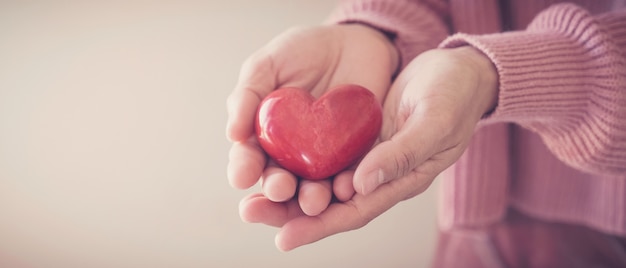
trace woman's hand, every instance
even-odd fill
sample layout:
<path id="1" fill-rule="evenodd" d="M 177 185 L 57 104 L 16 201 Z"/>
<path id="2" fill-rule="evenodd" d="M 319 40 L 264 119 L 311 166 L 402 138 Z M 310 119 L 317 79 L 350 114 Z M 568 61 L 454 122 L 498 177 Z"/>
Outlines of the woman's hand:
<path id="1" fill-rule="evenodd" d="M 280 204 L 269 202 L 261 196 L 253 195 L 243 202 L 247 220 L 283 227 L 276 238 L 277 247 L 283 250 L 289 250 L 337 233 L 360 228 L 399 202 L 413 197 L 427 189 L 437 175 L 456 161 L 464 151 L 480 118 L 495 107 L 497 96 L 497 73 L 489 58 L 469 46 L 453 49 L 441 49 L 425 52 L 412 61 L 396 80 L 385 100 L 382 142 L 373 148 L 359 164 L 353 176 L 352 185 L 344 182 L 335 186 L 335 192 L 357 192 L 348 201 L 333 203 L 319 215 L 313 217 L 304 215 L 300 212 L 295 202 Z"/>
<path id="2" fill-rule="evenodd" d="M 229 155 L 227 174 L 230 184 L 234 187 L 243 189 L 251 187 L 261 180 L 263 192 L 244 199 L 241 204 L 241 217 L 247 220 L 255 221 L 251 215 L 263 214 L 261 222 L 270 223 L 275 222 L 272 213 L 255 210 L 253 201 L 269 202 L 274 206 L 285 208 L 292 202 L 297 215 L 317 215 L 327 208 L 332 198 L 332 180 L 312 181 L 298 181 L 294 175 L 270 161 L 258 144 L 253 131 L 256 110 L 262 99 L 273 90 L 283 87 L 298 87 L 310 90 L 315 97 L 322 95 L 327 89 L 340 84 L 358 84 L 371 90 L 382 103 L 398 65 L 398 53 L 387 37 L 377 30 L 358 24 L 339 25 L 292 29 L 279 36 L 254 54 L 243 64 L 238 82 L 227 102 L 228 111 L 227 136 L 233 143 Z M 348 192 L 337 191 L 340 199 L 348 200 L 354 192 L 351 187 L 338 187 Z M 351 175 L 340 174 L 336 178 L 348 178 L 336 180 L 341 185 L 351 185 Z"/>
<path id="3" fill-rule="evenodd" d="M 441 172 L 451 165 L 461 156 L 468 144 L 479 120 L 496 106 L 498 81 L 496 69 L 486 55 L 470 46 L 451 49 L 438 49 L 425 52 L 411 62 L 394 83 L 384 104 L 384 117 L 381 138 L 382 142 L 370 151 L 357 168 L 354 178 L 354 188 L 358 193 L 366 195 L 372 192 L 382 184 L 397 180 L 407 180 L 424 183 L 429 182 Z M 412 197 L 418 193 L 414 193 L 404 198 Z"/>

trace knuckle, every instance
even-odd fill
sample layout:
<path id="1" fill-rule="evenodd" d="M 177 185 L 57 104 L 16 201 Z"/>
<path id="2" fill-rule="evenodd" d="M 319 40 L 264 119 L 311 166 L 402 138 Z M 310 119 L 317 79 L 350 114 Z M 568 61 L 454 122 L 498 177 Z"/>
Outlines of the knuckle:
<path id="1" fill-rule="evenodd" d="M 376 218 L 377 215 L 371 211 L 367 211 L 355 204 L 351 202 L 352 203 L 349 203 L 353 208 L 356 215 L 351 222 L 351 224 L 347 225 L 346 231 L 352 230 L 356 230 L 364 227 L 375 218 Z"/>
<path id="2" fill-rule="evenodd" d="M 397 155 L 395 161 L 393 161 L 395 165 L 394 166 L 394 170 L 397 178 L 403 177 L 408 174 L 412 171 L 417 160 L 417 154 L 411 150 L 404 150 Z"/>

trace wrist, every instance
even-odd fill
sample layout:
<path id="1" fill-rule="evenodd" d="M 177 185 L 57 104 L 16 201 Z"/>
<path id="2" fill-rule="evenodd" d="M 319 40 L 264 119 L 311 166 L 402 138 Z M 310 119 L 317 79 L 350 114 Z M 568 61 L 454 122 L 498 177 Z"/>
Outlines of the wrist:
<path id="1" fill-rule="evenodd" d="M 375 40 L 383 43 L 387 50 L 390 60 L 392 68 L 391 73 L 393 77 L 400 71 L 400 53 L 393 41 L 394 35 L 390 33 L 369 25 L 361 23 L 356 22 L 350 23 L 340 24 L 341 27 L 345 27 L 352 30 L 364 32 L 371 36 Z"/>
<path id="2" fill-rule="evenodd" d="M 475 73 L 478 78 L 477 92 L 479 97 L 479 105 L 481 105 L 481 111 L 483 116 L 493 111 L 497 105 L 499 89 L 498 88 L 499 81 L 497 69 L 488 56 L 483 53 L 479 50 L 470 46 L 464 46 L 452 49 L 461 56 L 467 59 L 468 64 L 471 64 L 472 70 L 475 70 Z"/>

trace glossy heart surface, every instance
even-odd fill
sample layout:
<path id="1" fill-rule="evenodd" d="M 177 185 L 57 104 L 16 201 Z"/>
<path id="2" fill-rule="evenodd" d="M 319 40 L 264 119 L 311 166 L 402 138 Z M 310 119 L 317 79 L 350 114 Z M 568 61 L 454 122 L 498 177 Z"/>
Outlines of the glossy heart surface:
<path id="1" fill-rule="evenodd" d="M 263 99 L 257 111 L 255 126 L 256 135 L 261 146 L 270 157 L 281 166 L 302 178 L 314 180 L 324 179 L 332 176 L 352 165 L 369 150 L 378 137 L 382 123 L 382 110 L 380 104 L 369 90 L 357 85 L 342 85 L 331 89 L 317 100 L 308 91 L 298 88 L 284 88 L 276 90 Z"/>

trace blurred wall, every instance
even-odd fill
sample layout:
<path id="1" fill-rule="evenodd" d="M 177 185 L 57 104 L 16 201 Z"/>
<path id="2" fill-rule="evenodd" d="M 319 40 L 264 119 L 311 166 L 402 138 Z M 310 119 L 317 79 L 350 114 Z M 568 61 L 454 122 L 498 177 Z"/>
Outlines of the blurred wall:
<path id="1" fill-rule="evenodd" d="M 261 1 L 166 1 L 0 1 L 0 267 L 313 267 L 425 267 L 432 253 L 435 234 L 435 189 L 397 206 L 364 228 L 332 237 L 288 253 L 280 253 L 273 245 L 274 228 L 242 223 L 238 215 L 238 200 L 249 192 L 230 189 L 225 176 L 228 143 L 224 135 L 226 117 L 225 100 L 235 82 L 239 66 L 248 55 L 291 25 L 319 23 L 336 3 L 330 0 L 304 1 L 283 0 Z"/>

